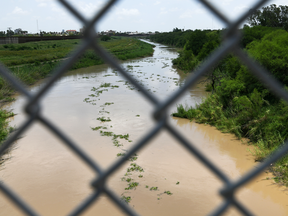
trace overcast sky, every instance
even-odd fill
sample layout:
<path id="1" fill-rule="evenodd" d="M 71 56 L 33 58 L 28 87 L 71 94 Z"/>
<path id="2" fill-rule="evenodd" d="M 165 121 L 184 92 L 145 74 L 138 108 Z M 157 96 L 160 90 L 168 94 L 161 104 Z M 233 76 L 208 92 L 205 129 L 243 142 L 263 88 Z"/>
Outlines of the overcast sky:
<path id="1" fill-rule="evenodd" d="M 175 27 L 183 29 L 221 29 L 226 26 L 216 18 L 197 0 L 119 0 L 117 4 L 110 10 L 97 26 L 97 31 L 109 30 L 124 31 L 136 31 L 140 32 L 155 31 L 170 31 Z M 38 30 L 49 31 L 75 30 L 79 31 L 82 26 L 81 22 L 76 19 L 56 0 L 10 0 L 2 2 L 0 9 L 1 18 L 0 19 L 0 31 L 6 31 L 9 26 L 14 30 L 20 28 L 36 34 L 37 30 L 37 19 L 38 21 Z M 256 0 L 211 0 L 219 9 L 229 17 L 234 19 L 244 12 L 245 10 L 249 10 Z M 67 0 L 72 4 L 88 18 L 92 17 L 108 0 Z M 273 4 L 280 5 L 288 5 L 288 0 L 274 0 L 265 5 Z"/>

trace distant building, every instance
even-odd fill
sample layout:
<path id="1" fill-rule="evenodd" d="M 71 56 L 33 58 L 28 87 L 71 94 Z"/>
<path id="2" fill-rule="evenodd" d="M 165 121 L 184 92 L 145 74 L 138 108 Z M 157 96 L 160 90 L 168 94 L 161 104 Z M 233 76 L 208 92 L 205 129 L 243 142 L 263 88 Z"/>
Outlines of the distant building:
<path id="1" fill-rule="evenodd" d="M 75 30 L 67 30 L 65 31 L 69 34 L 76 34 L 78 32 Z"/>

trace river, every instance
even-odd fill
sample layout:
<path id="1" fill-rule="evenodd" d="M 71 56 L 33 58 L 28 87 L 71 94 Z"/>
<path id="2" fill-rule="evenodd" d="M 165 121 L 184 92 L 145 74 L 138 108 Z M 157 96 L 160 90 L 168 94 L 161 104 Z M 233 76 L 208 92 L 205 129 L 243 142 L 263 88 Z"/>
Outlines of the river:
<path id="1" fill-rule="evenodd" d="M 155 123 L 151 116 L 154 107 L 132 86 L 125 82 L 121 75 L 106 65 L 101 65 L 69 72 L 56 82 L 52 89 L 42 100 L 43 114 L 54 123 L 83 149 L 89 156 L 95 160 L 104 168 L 108 168 L 114 161 L 119 159 L 116 154 L 125 152 L 151 129 Z M 150 144 L 140 151 L 133 162 L 142 167 L 144 172 L 130 172 L 125 176 L 130 165 L 130 161 L 109 178 L 108 186 L 120 196 L 132 197 L 129 205 L 142 215 L 206 215 L 218 206 L 223 201 L 217 193 L 223 185 L 211 172 L 189 153 L 172 137 L 166 131 L 162 131 Z M 25 132 L 22 138 L 15 142 L 11 151 L 5 156 L 7 160 L 1 165 L 0 180 L 12 188 L 24 199 L 41 215 L 66 215 L 82 201 L 93 191 L 89 184 L 95 177 L 94 173 L 57 138 L 41 124 L 36 123 Z M 169 117 L 170 123 L 229 176 L 233 179 L 239 178 L 247 171 L 257 165 L 248 149 L 253 148 L 236 139 L 233 135 L 221 133 L 211 126 L 200 124 L 183 119 Z M 122 62 L 124 66 L 133 77 L 139 79 L 144 86 L 161 100 L 165 100 L 185 82 L 186 75 L 172 67 L 171 60 L 177 56 L 175 49 L 156 44 L 154 56 Z M 288 215 L 288 197 L 285 188 L 274 184 L 272 180 L 265 180 L 272 176 L 268 173 L 264 173 L 237 192 L 237 198 L 257 215 Z M 97 202 L 82 215 L 123 215 L 106 196 L 101 196 Z M 198 84 L 181 97 L 177 103 L 183 103 L 192 106 L 201 102 L 206 95 L 203 84 Z M 6 107 L 13 110 L 17 115 L 11 119 L 10 126 L 19 125 L 27 118 L 21 109 L 25 102 L 25 98 L 17 95 L 17 100 Z M 0 193 L 0 216 L 24 215 Z M 101 136 L 100 130 L 130 136 L 127 140 L 118 138 L 113 142 L 113 137 Z M 139 184 L 135 189 L 127 190 L 129 177 Z M 30 88 L 33 93 L 37 91 L 45 84 L 45 79 Z M 236 211 L 230 208 L 226 215 L 241 215 Z M 112 121 L 102 122 L 96 119 L 103 117 Z M 170 113 L 176 110 L 176 104 L 169 109 Z M 106 83 L 105 87 L 100 88 L 101 84 Z M 173 195 L 168 195 L 165 191 L 169 191 Z M 96 130 L 100 126 L 105 128 Z M 157 190 L 150 190 L 153 186 Z"/>

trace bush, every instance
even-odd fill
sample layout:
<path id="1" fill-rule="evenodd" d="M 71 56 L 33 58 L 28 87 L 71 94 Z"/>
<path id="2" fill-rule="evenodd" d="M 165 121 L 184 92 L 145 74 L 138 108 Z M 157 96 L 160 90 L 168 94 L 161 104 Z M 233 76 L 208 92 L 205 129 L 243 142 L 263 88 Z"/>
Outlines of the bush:
<path id="1" fill-rule="evenodd" d="M 106 35 L 105 35 L 101 37 L 101 41 L 106 41 L 111 40 L 111 37 L 110 37 Z"/>

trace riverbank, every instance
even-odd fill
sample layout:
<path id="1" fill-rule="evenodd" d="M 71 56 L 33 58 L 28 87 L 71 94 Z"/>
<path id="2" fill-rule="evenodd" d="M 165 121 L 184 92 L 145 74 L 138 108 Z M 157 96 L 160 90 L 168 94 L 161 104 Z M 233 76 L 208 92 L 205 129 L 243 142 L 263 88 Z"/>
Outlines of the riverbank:
<path id="1" fill-rule="evenodd" d="M 18 67 L 10 67 L 12 74 L 27 85 L 31 85 L 39 80 L 48 76 L 60 63 L 59 59 L 70 57 L 68 54 L 81 42 L 78 39 L 74 40 L 52 41 L 34 42 L 23 44 L 0 45 L 0 61 L 6 66 L 13 66 L 22 65 Z M 115 37 L 108 41 L 101 41 L 100 44 L 120 60 L 124 60 L 153 55 L 153 46 L 149 44 L 133 38 Z M 71 70 L 103 64 L 105 62 L 91 50 L 87 50 L 83 55 L 72 67 Z M 8 126 L 7 118 L 14 116 L 14 112 L 8 112 L 4 110 L 0 110 L 0 144 L 13 129 Z M 2 104 L 14 100 L 12 96 L 15 92 L 15 91 L 6 80 L 0 77 L 0 103 Z"/>
<path id="2" fill-rule="evenodd" d="M 250 139 L 250 144 L 255 147 L 252 151 L 256 161 L 262 161 L 269 157 L 273 152 L 283 145 L 288 136 L 287 130 L 288 124 L 287 103 L 276 96 L 264 85 L 235 57 L 231 55 L 220 62 L 216 69 L 210 72 L 207 79 L 211 83 L 207 86 L 213 89 L 213 94 L 207 98 L 199 105 L 193 108 L 181 106 L 178 107 L 178 112 L 172 115 L 195 120 L 200 123 L 209 124 L 226 133 L 233 133 L 240 139 L 243 137 Z M 288 34 L 285 30 L 258 26 L 253 28 L 245 27 L 244 32 L 244 38 L 256 33 L 260 31 L 261 35 L 259 40 L 254 39 L 246 45 L 245 51 L 271 73 L 276 79 L 280 81 L 282 86 L 287 89 L 288 84 L 287 73 L 288 68 L 287 61 L 287 46 Z M 286 155 L 274 164 L 270 169 L 273 173 L 275 182 L 288 186 L 288 156 Z"/>

